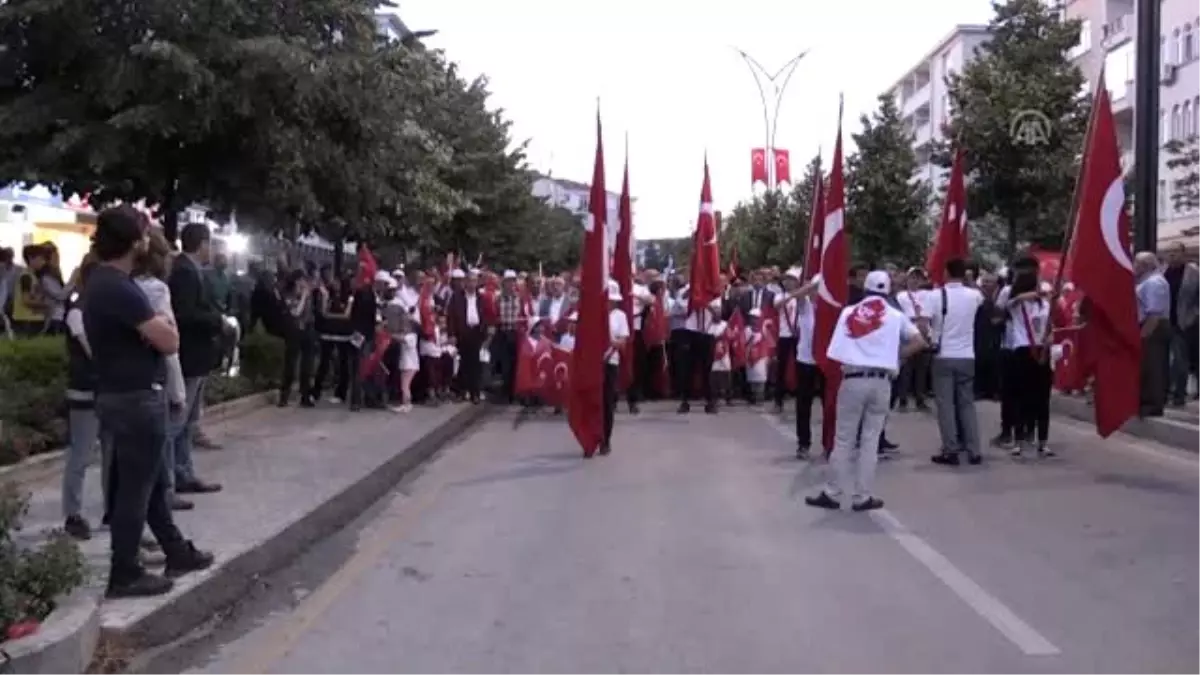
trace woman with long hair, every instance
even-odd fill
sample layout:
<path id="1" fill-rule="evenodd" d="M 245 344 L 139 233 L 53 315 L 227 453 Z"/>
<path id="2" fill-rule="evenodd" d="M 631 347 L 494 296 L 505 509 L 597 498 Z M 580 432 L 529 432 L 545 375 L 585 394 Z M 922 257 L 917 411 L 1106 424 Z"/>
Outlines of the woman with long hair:
<path id="1" fill-rule="evenodd" d="M 1040 457 L 1052 456 L 1053 452 L 1047 447 L 1050 413 L 1050 400 L 1053 378 L 1048 351 L 1045 340 L 1050 321 L 1050 306 L 1039 283 L 1036 266 L 1015 265 L 1012 285 L 1002 291 L 996 301 L 1000 311 L 1004 312 L 1006 340 L 1011 349 L 1009 366 L 1004 374 L 1004 396 L 1008 398 L 1013 417 L 1014 457 L 1021 457 L 1025 451 L 1035 447 Z"/>
<path id="2" fill-rule="evenodd" d="M 312 395 L 312 371 L 314 351 L 316 346 L 314 300 L 309 279 L 303 269 L 294 269 L 287 273 L 281 294 L 286 308 L 284 315 L 284 329 L 285 353 L 278 402 L 279 407 L 287 407 L 294 382 L 298 387 L 301 407 L 311 407 L 315 405 Z M 297 369 L 300 380 L 296 384 Z"/>

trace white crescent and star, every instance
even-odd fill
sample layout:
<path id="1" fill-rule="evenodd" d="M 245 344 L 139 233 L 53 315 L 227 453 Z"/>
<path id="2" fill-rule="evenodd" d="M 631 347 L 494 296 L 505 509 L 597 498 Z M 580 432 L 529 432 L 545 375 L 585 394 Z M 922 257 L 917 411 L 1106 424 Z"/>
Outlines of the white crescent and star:
<path id="1" fill-rule="evenodd" d="M 564 363 L 559 363 L 554 366 L 553 373 L 556 384 L 561 384 L 565 382 L 568 372 L 568 366 Z M 561 378 L 559 377 L 561 372 Z"/>
<path id="2" fill-rule="evenodd" d="M 1133 269 L 1132 261 L 1128 253 L 1122 245 L 1119 229 L 1125 204 L 1125 199 L 1123 179 L 1118 175 L 1112 182 L 1105 193 L 1100 212 L 1100 229 L 1105 245 L 1114 261 L 1126 270 L 1132 273 Z"/>
<path id="3" fill-rule="evenodd" d="M 824 235 L 822 245 L 822 269 L 825 269 L 824 260 L 829 251 L 830 244 L 844 229 L 844 208 L 839 208 L 826 215 L 824 227 Z M 823 275 L 818 288 L 818 294 L 829 306 L 841 308 L 843 304 L 832 297 Z"/>

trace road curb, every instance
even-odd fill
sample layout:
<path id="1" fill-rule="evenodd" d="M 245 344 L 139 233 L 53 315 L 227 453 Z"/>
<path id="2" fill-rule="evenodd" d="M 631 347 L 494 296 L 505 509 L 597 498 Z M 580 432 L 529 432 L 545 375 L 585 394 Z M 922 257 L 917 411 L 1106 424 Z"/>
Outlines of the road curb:
<path id="1" fill-rule="evenodd" d="M 66 451 L 62 449 L 31 456 L 15 464 L 0 467 L 0 481 L 10 481 L 20 484 L 38 482 L 61 472 L 65 459 Z M 216 423 L 242 416 L 267 405 L 273 401 L 272 392 L 261 392 L 206 407 L 203 419 L 205 423 Z"/>
<path id="2" fill-rule="evenodd" d="M 97 646 L 100 635 L 100 606 L 104 591 L 103 586 L 85 586 L 73 592 L 63 599 L 42 624 L 38 632 L 28 637 L 0 644 L 6 658 L 1 659 L 4 672 L 27 673 L 85 673 Z"/>
<path id="3" fill-rule="evenodd" d="M 1121 428 L 1121 432 L 1131 436 L 1156 442 L 1171 447 L 1195 453 L 1200 452 L 1200 430 L 1196 425 L 1168 417 L 1142 419 L 1136 418 L 1130 420 Z M 1084 399 L 1057 395 L 1052 395 L 1051 400 L 1051 412 L 1084 422 L 1094 423 L 1094 410 Z"/>
<path id="4" fill-rule="evenodd" d="M 215 613 L 234 604 L 257 578 L 285 565 L 314 543 L 330 535 L 360 515 L 386 494 L 410 471 L 485 417 L 491 406 L 467 406 L 325 502 L 300 517 L 275 535 L 221 565 L 209 576 L 171 601 L 132 624 L 118 629 L 101 627 L 97 652 L 108 654 L 130 654 L 167 643 L 184 635 L 212 618 Z"/>

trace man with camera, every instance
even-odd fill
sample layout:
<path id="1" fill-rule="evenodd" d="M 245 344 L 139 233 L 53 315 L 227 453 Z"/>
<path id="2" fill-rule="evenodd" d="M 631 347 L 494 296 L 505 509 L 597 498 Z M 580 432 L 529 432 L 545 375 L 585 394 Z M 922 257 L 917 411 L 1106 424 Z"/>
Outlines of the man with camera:
<path id="1" fill-rule="evenodd" d="M 952 259 L 946 262 L 946 282 L 941 288 L 926 293 L 927 316 L 930 323 L 933 389 L 942 444 L 941 452 L 932 458 L 933 462 L 944 465 L 959 465 L 961 453 L 965 451 L 970 464 L 977 466 L 982 460 L 974 395 L 975 361 L 975 316 L 985 299 L 981 291 L 965 284 L 966 264 L 962 259 Z"/>

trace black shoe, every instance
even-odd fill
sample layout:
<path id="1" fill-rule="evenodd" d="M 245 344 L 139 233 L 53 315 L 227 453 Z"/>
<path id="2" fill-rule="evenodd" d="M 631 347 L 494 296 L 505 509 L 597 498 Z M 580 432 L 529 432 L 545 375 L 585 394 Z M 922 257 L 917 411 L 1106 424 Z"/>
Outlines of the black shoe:
<path id="1" fill-rule="evenodd" d="M 191 541 L 185 541 L 173 546 L 166 556 L 166 566 L 164 574 L 169 579 L 173 579 L 188 573 L 206 569 L 212 565 L 215 559 L 212 553 L 198 550 Z"/>
<path id="2" fill-rule="evenodd" d="M 280 408 L 284 408 L 288 407 L 289 403 L 288 399 L 285 397 L 279 397 L 276 403 L 276 407 Z"/>
<path id="3" fill-rule="evenodd" d="M 945 453 L 941 453 L 931 457 L 931 461 L 936 464 L 947 466 L 960 466 L 960 458 L 957 453 L 951 454 Z"/>
<path id="4" fill-rule="evenodd" d="M 861 512 L 879 509 L 883 507 L 884 505 L 883 501 L 875 497 L 869 497 L 865 500 L 852 505 L 852 511 Z"/>
<path id="5" fill-rule="evenodd" d="M 809 447 L 805 446 L 799 446 L 796 451 L 796 458 L 800 460 L 805 460 L 809 459 Z"/>
<path id="6" fill-rule="evenodd" d="M 840 503 L 832 498 L 823 491 L 816 496 L 810 496 L 805 498 L 805 503 L 810 506 L 832 510 L 840 510 Z"/>
<path id="7" fill-rule="evenodd" d="M 682 401 L 677 410 L 677 414 L 686 414 L 690 412 L 690 403 L 686 401 Z"/>
<path id="8" fill-rule="evenodd" d="M 303 397 L 300 402 L 300 407 L 305 408 L 314 408 L 315 406 L 313 399 L 307 397 Z"/>
<path id="9" fill-rule="evenodd" d="M 923 402 L 918 402 L 916 405 L 916 410 L 919 412 L 930 412 L 930 408 L 927 403 Z"/>
<path id="10" fill-rule="evenodd" d="M 1038 456 L 1042 458 L 1052 458 L 1056 456 L 1056 453 L 1043 442 L 1039 442 L 1037 449 Z"/>
<path id="11" fill-rule="evenodd" d="M 628 409 L 630 414 L 634 415 L 638 415 L 640 412 L 640 408 L 638 404 L 634 403 L 629 405 Z"/>
<path id="12" fill-rule="evenodd" d="M 145 597 L 162 595 L 171 591 L 174 583 L 169 579 L 142 571 L 141 575 L 129 581 L 117 582 L 110 578 L 106 591 L 106 598 L 124 598 Z"/>
<path id="13" fill-rule="evenodd" d="M 706 403 L 704 410 L 706 414 L 717 414 L 717 407 L 715 403 Z"/>
<path id="14" fill-rule="evenodd" d="M 211 483 L 207 483 L 199 479 L 193 479 L 189 481 L 177 482 L 175 490 L 177 494 L 203 494 L 219 492 L 222 488 L 221 484 Z"/>
<path id="15" fill-rule="evenodd" d="M 107 512 L 102 515 L 101 524 L 102 526 L 106 527 L 110 525 L 110 516 Z"/>
<path id="16" fill-rule="evenodd" d="M 611 444 L 605 441 L 600 447 L 598 451 L 601 456 L 606 456 L 612 453 L 612 449 Z"/>
<path id="17" fill-rule="evenodd" d="M 994 438 L 990 442 L 992 446 L 1006 449 L 1011 447 L 1013 444 L 1013 436 L 1003 433 Z"/>
<path id="18" fill-rule="evenodd" d="M 169 504 L 172 511 L 186 511 L 194 509 L 194 503 L 190 501 L 182 499 L 178 497 L 174 497 Z"/>
<path id="19" fill-rule="evenodd" d="M 76 539 L 81 540 L 89 540 L 92 535 L 91 528 L 88 522 L 82 517 L 78 515 L 74 515 L 66 518 L 63 529 L 67 534 Z"/>
<path id="20" fill-rule="evenodd" d="M 969 455 L 968 462 L 971 465 L 976 466 L 982 464 L 983 460 L 982 456 L 978 454 L 972 454 L 974 455 Z"/>
<path id="21" fill-rule="evenodd" d="M 893 451 L 899 448 L 898 444 L 894 443 L 890 441 L 885 437 L 881 437 L 878 446 L 878 450 L 882 452 L 886 452 Z"/>
<path id="22" fill-rule="evenodd" d="M 782 403 L 776 402 L 773 409 L 773 414 L 780 415 L 783 413 L 783 408 Z"/>

